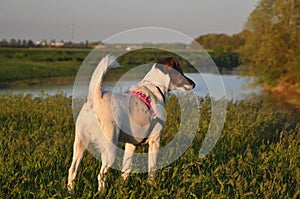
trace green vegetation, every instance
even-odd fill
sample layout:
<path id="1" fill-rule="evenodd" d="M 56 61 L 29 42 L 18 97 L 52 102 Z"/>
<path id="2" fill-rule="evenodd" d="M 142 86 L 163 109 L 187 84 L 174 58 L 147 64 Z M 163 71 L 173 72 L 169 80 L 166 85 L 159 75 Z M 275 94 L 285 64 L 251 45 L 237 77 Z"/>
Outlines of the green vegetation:
<path id="1" fill-rule="evenodd" d="M 198 158 L 199 149 L 210 125 L 211 103 L 209 98 L 200 98 L 201 114 L 198 131 L 192 144 L 182 157 L 170 165 L 158 171 L 155 182 L 148 184 L 146 174 L 132 174 L 127 181 L 123 182 L 119 171 L 111 169 L 107 177 L 108 188 L 106 198 L 295 198 L 300 198 L 300 130 L 299 115 L 281 110 L 275 110 L 262 102 L 245 101 L 228 103 L 225 125 L 221 136 L 213 150 L 204 158 Z M 88 153 L 79 168 L 74 195 L 69 194 L 66 187 L 68 171 L 71 162 L 74 137 L 74 122 L 72 116 L 71 98 L 66 98 L 62 92 L 53 96 L 42 94 L 36 98 L 30 95 L 15 95 L 5 94 L 0 96 L 0 198 L 88 198 L 101 197 L 97 191 L 97 177 L 101 164 Z M 220 70 L 235 68 L 242 63 L 248 66 L 241 69 L 244 75 L 256 77 L 256 84 L 261 85 L 268 91 L 281 93 L 280 98 L 286 98 L 289 104 L 299 105 L 300 73 L 300 0 L 261 0 L 248 19 L 245 30 L 238 34 L 230 36 L 223 34 L 210 34 L 198 37 L 196 40 L 208 51 Z M 85 49 L 26 48 L 37 46 L 30 40 L 12 40 L 11 41 L 1 40 L 0 45 L 8 48 L 0 48 L 0 88 L 14 86 L 44 84 L 58 84 L 72 82 L 82 62 L 92 49 L 87 49 L 96 43 L 85 42 L 80 44 L 66 43 L 65 47 L 81 47 Z M 149 49 L 141 49 L 124 54 L 117 60 L 125 67 L 111 70 L 108 75 L 110 79 L 116 79 L 133 66 L 149 63 L 162 56 L 174 56 L 179 59 L 185 72 L 195 72 L 187 61 L 172 52 Z M 163 146 L 170 142 L 177 131 L 180 118 L 180 109 L 174 96 L 167 100 L 166 109 L 168 116 L 162 139 Z M 192 56 L 193 45 L 187 50 L 185 45 L 176 44 L 185 55 Z M 102 49 L 103 56 L 111 51 L 111 49 Z M 139 152 L 146 152 L 147 146 L 138 149 Z M 296 91 L 293 96 L 285 91 Z"/>
<path id="2" fill-rule="evenodd" d="M 243 45 L 244 47 L 247 37 L 250 33 L 247 29 L 237 34 L 235 34 L 231 36 L 224 34 L 210 34 L 202 35 L 194 40 L 204 47 L 206 50 L 211 51 L 215 49 L 216 48 L 222 48 L 224 52 L 238 52 Z M 191 44 L 190 48 L 194 48 L 194 44 Z"/>
<path id="3" fill-rule="evenodd" d="M 222 72 L 223 69 L 230 70 L 231 70 L 237 67 L 241 64 L 239 58 L 239 54 L 236 52 L 225 52 L 222 46 L 218 46 L 214 48 L 213 52 L 210 53 L 210 55 L 214 61 L 217 66 L 221 66 L 223 67 L 218 67 L 221 72 Z"/>
<path id="4" fill-rule="evenodd" d="M 192 50 L 179 50 L 173 52 L 156 49 L 142 49 L 127 53 L 125 56 L 121 56 L 118 60 L 123 66 L 133 67 L 143 63 L 153 63 L 157 59 L 162 57 L 166 57 L 170 56 L 175 57 L 179 60 L 184 72 L 197 72 L 193 66 L 186 60 L 182 57 L 177 54 L 178 52 L 182 53 L 186 57 L 192 58 L 195 57 L 199 57 L 199 54 L 203 53 L 203 52 Z M 225 52 L 221 46 L 220 48 L 216 48 L 212 51 L 207 51 L 218 67 L 221 72 L 223 68 L 224 69 L 230 70 L 237 67 L 240 63 L 239 61 L 239 57 L 238 53 L 230 52 Z M 203 57 L 203 60 L 207 59 L 207 57 Z"/>
<path id="5" fill-rule="evenodd" d="M 299 90 L 300 76 L 300 16 L 300 0 L 261 0 L 255 10 L 253 11 L 248 19 L 246 28 L 251 32 L 247 38 L 246 43 L 243 49 L 242 58 L 243 63 L 249 66 L 244 71 L 244 75 L 257 76 L 255 84 L 262 85 L 267 90 L 278 92 L 285 92 L 291 90 Z"/>
<path id="6" fill-rule="evenodd" d="M 195 39 L 200 44 L 206 49 L 212 53 L 212 57 L 218 66 L 220 59 L 223 66 L 233 66 L 244 65 L 240 69 L 243 75 L 247 76 L 256 77 L 253 86 L 262 86 L 265 90 L 276 94 L 285 95 L 296 95 L 298 100 L 300 96 L 300 0 L 260 0 L 256 8 L 250 15 L 247 21 L 245 29 L 239 33 L 231 36 L 224 34 L 212 34 L 202 35 Z M 299 101 L 295 104 L 299 106 Z M 220 56 L 213 57 L 217 54 Z M 191 48 L 194 48 L 191 43 Z"/>
<path id="7" fill-rule="evenodd" d="M 0 48 L 0 88 L 2 88 L 14 86 L 48 84 L 60 84 L 73 82 L 77 72 L 80 66 L 91 50 L 92 49 L 65 49 L 43 48 Z M 110 72 L 110 79 L 118 79 L 122 74 L 131 68 L 143 64 L 152 63 L 159 58 L 169 56 L 177 57 L 182 65 L 184 72 L 195 72 L 195 69 L 184 59 L 175 53 L 161 50 L 148 48 L 149 49 L 140 49 L 128 52 L 118 58 L 118 60 L 123 67 Z M 238 54 L 234 53 L 218 53 L 219 51 L 211 52 L 211 55 L 219 67 L 221 72 L 223 67 L 229 70 L 235 67 L 239 64 Z M 100 53 L 100 57 L 113 52 L 127 52 L 123 50 L 109 49 L 103 49 L 96 51 Z M 181 49 L 180 52 L 190 57 L 199 52 L 192 50 Z"/>
<path id="8" fill-rule="evenodd" d="M 224 69 L 231 70 L 241 65 L 240 54 L 241 49 L 243 48 L 250 33 L 250 31 L 246 30 L 243 31 L 237 34 L 235 34 L 231 36 L 224 34 L 210 34 L 202 35 L 195 39 L 196 43 L 197 42 L 204 47 L 203 48 L 207 50 L 217 66 L 221 66 L 220 71 Z M 192 50 L 195 46 L 195 43 L 191 43 L 190 47 Z"/>
<path id="9" fill-rule="evenodd" d="M 81 63 L 90 51 L 84 50 L 64 50 L 42 49 L 8 48 L 0 48 L 0 87 L 10 86 L 12 84 L 27 84 L 32 85 L 42 83 L 51 79 L 55 82 L 64 78 L 73 81 Z"/>
<path id="10" fill-rule="evenodd" d="M 296 120 L 292 120 L 287 113 L 274 110 L 260 103 L 243 101 L 236 103 L 229 102 L 224 130 L 218 142 L 210 154 L 201 160 L 198 156 L 200 147 L 209 126 L 211 110 L 209 99 L 201 99 L 201 117 L 199 121 L 199 128 L 195 140 L 183 156 L 172 164 L 158 171 L 157 178 L 153 184 L 147 183 L 147 174 L 132 174 L 126 182 L 121 179 L 119 171 L 111 169 L 108 174 L 107 179 L 108 185 L 107 198 L 247 198 L 300 198 L 300 153 L 299 149 L 300 141 L 300 127 Z M 72 146 L 74 138 L 74 125 L 71 107 L 71 99 L 66 97 L 62 94 L 51 96 L 42 95 L 34 98 L 30 95 L 16 95 L 0 95 L 0 154 L 0 198 L 88 198 L 99 197 L 97 190 L 97 177 L 101 164 L 88 153 L 85 157 L 79 169 L 74 196 L 69 195 L 66 188 L 67 177 L 72 155 Z M 178 123 L 180 113 L 174 97 L 168 100 L 166 108 L 168 113 L 168 120 L 164 130 L 162 141 L 165 142 L 177 132 L 173 125 Z"/>
<path id="11" fill-rule="evenodd" d="M 194 72 L 196 71 L 191 64 L 186 61 L 185 59 L 174 52 L 167 51 L 158 49 L 147 48 L 145 49 L 141 49 L 129 52 L 121 56 L 117 59 L 119 63 L 123 66 L 131 68 L 142 64 L 149 63 L 153 63 L 158 59 L 164 57 L 175 57 L 180 63 L 183 70 L 183 71 L 188 72 Z M 181 53 L 191 54 L 195 53 L 194 52 L 186 50 L 181 50 Z"/>

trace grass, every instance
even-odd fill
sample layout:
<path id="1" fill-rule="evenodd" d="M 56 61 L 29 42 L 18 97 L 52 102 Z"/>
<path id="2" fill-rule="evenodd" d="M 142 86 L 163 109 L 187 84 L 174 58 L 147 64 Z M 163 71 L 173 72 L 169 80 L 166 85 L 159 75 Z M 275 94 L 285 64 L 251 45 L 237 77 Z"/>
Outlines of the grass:
<path id="1" fill-rule="evenodd" d="M 71 76 L 74 82 L 74 78 L 79 68 L 81 63 L 90 51 L 86 50 L 68 50 L 38 49 L 6 48 L 0 48 L 0 83 L 1 87 L 9 87 L 13 85 L 29 85 L 42 83 L 42 80 L 47 80 L 51 79 L 52 84 L 57 82 L 58 78 L 65 78 L 70 79 Z"/>
<path id="2" fill-rule="evenodd" d="M 72 80 L 69 82 L 74 82 L 74 79 L 80 66 L 91 50 L 89 49 L 55 49 L 33 48 L 0 48 L 0 87 L 6 87 L 24 85 L 47 84 L 55 84 L 63 82 L 62 79 Z M 130 52 L 118 58 L 118 60 L 123 67 L 110 72 L 109 76 L 115 79 L 134 66 L 147 63 L 153 63 L 158 58 L 162 56 L 177 56 L 176 54 L 160 50 L 143 49 L 131 52 Z M 94 52 L 95 60 L 100 57 L 112 52 L 122 53 L 125 50 L 108 50 L 97 50 Z M 181 58 L 183 64 L 187 70 L 191 70 L 186 61 Z M 95 67 L 98 63 L 93 63 Z"/>
<path id="3" fill-rule="evenodd" d="M 147 183 L 147 174 L 132 174 L 126 182 L 121 179 L 119 171 L 111 169 L 107 175 L 108 188 L 106 198 L 296 198 L 300 197 L 300 154 L 299 150 L 300 140 L 300 127 L 298 122 L 290 118 L 287 112 L 275 110 L 258 102 L 252 102 L 244 101 L 235 103 L 229 102 L 227 109 L 227 115 L 224 129 L 218 142 L 212 151 L 204 158 L 198 158 L 198 152 L 210 123 L 210 99 L 201 99 L 201 116 L 200 123 L 196 137 L 189 149 L 176 161 L 170 165 L 158 171 L 154 184 Z M 74 136 L 74 122 L 72 117 L 71 100 L 61 93 L 54 96 L 41 95 L 34 98 L 30 95 L 0 95 L 0 194 L 0 198 L 97 198 L 101 197 L 97 191 L 97 177 L 101 164 L 88 153 L 80 166 L 75 188 L 75 195 L 70 195 L 67 191 L 66 186 L 68 171 L 71 161 Z M 175 135 L 174 124 L 178 123 L 179 115 L 175 98 L 170 98 L 167 103 L 166 110 L 173 113 L 168 115 L 168 120 L 164 130 L 162 142 L 167 142 L 168 138 Z"/>
<path id="4" fill-rule="evenodd" d="M 42 48 L 0 48 L 0 88 L 21 87 L 36 85 L 53 85 L 70 83 L 74 82 L 75 77 L 82 63 L 92 50 L 90 49 L 64 49 Z M 121 49 L 100 49 L 93 51 L 95 57 L 91 56 L 88 61 L 92 66 L 96 66 L 97 63 L 91 62 L 90 58 L 95 58 L 94 62 L 97 58 L 102 57 L 109 53 L 121 54 L 126 53 L 119 57 L 118 56 L 118 61 L 123 67 L 110 71 L 108 76 L 113 80 L 120 78 L 122 74 L 129 70 L 131 68 L 142 64 L 153 63 L 158 58 L 170 56 L 177 57 L 180 62 L 184 72 L 194 72 L 196 71 L 194 67 L 182 57 L 176 54 L 177 53 L 196 62 L 200 55 L 203 56 L 204 63 L 200 65 L 204 71 L 211 71 L 211 66 L 207 56 L 204 52 L 192 50 L 179 50 L 175 53 L 163 50 L 155 49 L 141 49 L 128 52 Z M 212 54 L 212 56 L 218 65 L 221 72 L 223 67 L 231 69 L 232 67 L 227 66 L 224 60 L 220 60 Z"/>

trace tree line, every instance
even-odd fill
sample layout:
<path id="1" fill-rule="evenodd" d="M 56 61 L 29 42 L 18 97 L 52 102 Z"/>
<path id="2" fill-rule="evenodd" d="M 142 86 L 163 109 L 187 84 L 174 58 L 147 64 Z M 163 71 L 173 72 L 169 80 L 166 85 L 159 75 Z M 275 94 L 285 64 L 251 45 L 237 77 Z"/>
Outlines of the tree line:
<path id="1" fill-rule="evenodd" d="M 18 39 L 14 39 L 14 38 L 9 40 L 5 39 L 2 39 L 0 42 L 0 47 L 34 47 L 35 45 L 33 41 L 29 39 L 30 40 L 22 39 L 24 40 Z"/>
<path id="2" fill-rule="evenodd" d="M 100 43 L 98 42 L 91 42 L 87 41 L 83 42 L 74 42 L 70 41 L 66 42 L 62 40 L 61 41 L 57 41 L 53 39 L 49 41 L 45 40 L 39 41 L 34 41 L 30 39 L 17 39 L 13 38 L 8 40 L 6 39 L 4 39 L 0 40 L 0 47 L 17 47 L 21 48 L 40 47 L 54 47 L 73 48 L 92 48 L 98 45 Z"/>
<path id="3" fill-rule="evenodd" d="M 209 52 L 210 55 L 216 64 L 221 70 L 224 69 L 228 69 L 230 70 L 235 68 L 241 65 L 242 63 L 239 55 L 243 46 L 245 45 L 248 35 L 249 37 L 250 31 L 246 30 L 243 30 L 243 31 L 237 34 L 235 34 L 231 36 L 223 33 L 219 34 L 210 34 L 202 35 L 195 39 L 195 41 L 199 43 L 205 50 Z M 190 46 L 191 49 L 197 48 L 193 42 Z"/>
<path id="4" fill-rule="evenodd" d="M 231 36 L 223 33 L 219 34 L 215 34 L 215 33 L 210 34 L 202 35 L 196 38 L 195 41 L 199 43 L 204 48 L 209 51 L 214 51 L 221 52 L 219 51 L 228 52 L 236 52 L 240 51 L 240 48 L 245 45 L 247 37 L 248 37 L 250 33 L 251 32 L 247 30 L 243 30 L 242 32 L 235 34 Z M 191 48 L 193 49 L 195 45 L 191 44 Z"/>
<path id="5" fill-rule="evenodd" d="M 245 27 L 250 33 L 241 52 L 241 59 L 248 67 L 244 68 L 243 74 L 252 76 L 256 76 L 255 83 L 263 86 L 265 90 L 273 92 L 300 91 L 300 0 L 261 0 L 254 11 L 250 15 Z"/>
<path id="6" fill-rule="evenodd" d="M 223 63 L 230 62 L 229 56 L 236 53 L 234 60 L 240 65 L 244 65 L 240 69 L 242 75 L 255 77 L 254 85 L 258 85 L 263 86 L 264 90 L 274 92 L 296 91 L 300 94 L 300 0 L 261 0 L 248 18 L 244 30 L 237 34 L 231 36 L 224 34 L 210 34 L 199 36 L 195 40 L 211 53 L 213 58 L 216 63 L 221 59 Z M 193 48 L 192 43 L 190 48 Z"/>

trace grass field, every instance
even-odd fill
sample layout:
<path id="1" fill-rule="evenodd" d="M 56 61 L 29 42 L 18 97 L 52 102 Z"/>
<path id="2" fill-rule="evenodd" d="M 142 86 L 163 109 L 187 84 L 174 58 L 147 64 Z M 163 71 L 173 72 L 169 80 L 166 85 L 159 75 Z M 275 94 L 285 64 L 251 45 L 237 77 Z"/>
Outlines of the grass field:
<path id="1" fill-rule="evenodd" d="M 17 83 L 28 82 L 45 79 L 54 78 L 76 77 L 75 76 L 80 66 L 84 60 L 93 49 L 64 49 L 42 48 L 0 48 L 0 83 L 4 84 L 13 82 Z M 118 60 L 123 67 L 123 69 L 114 72 L 122 72 L 128 70 L 128 68 L 142 64 L 149 63 L 153 63 L 158 58 L 162 56 L 170 56 L 175 54 L 167 52 L 160 51 L 162 50 L 143 49 L 129 53 L 124 50 L 112 49 L 103 49 L 99 50 L 96 50 L 94 54 L 98 57 L 102 57 L 109 53 L 126 53 L 126 55 L 121 56 Z M 183 63 L 184 66 L 187 66 L 187 63 Z"/>
<path id="2" fill-rule="evenodd" d="M 64 79 L 69 79 L 69 81 L 74 81 L 74 78 L 79 68 L 81 63 L 88 54 L 90 52 L 87 50 L 73 50 L 47 49 L 7 48 L 0 48 L 0 83 L 1 87 L 9 87 L 13 85 L 24 85 L 45 84 L 47 81 L 52 84 L 60 82 Z"/>
<path id="3" fill-rule="evenodd" d="M 66 49 L 44 48 L 0 48 L 0 88 L 19 87 L 38 85 L 52 85 L 73 83 L 78 70 L 82 63 L 92 50 L 93 49 Z M 201 52 L 193 50 L 179 50 L 175 53 L 156 49 L 141 49 L 129 52 L 121 49 L 101 49 L 92 52 L 98 57 L 102 57 L 109 53 L 124 54 L 118 58 L 118 62 L 124 67 L 110 71 L 109 77 L 114 80 L 119 78 L 124 73 L 134 66 L 149 63 L 154 63 L 155 60 L 162 57 L 172 56 L 178 58 L 180 62 L 184 72 L 195 72 L 195 69 L 184 59 L 176 54 L 176 53 L 180 53 L 182 56 L 191 58 L 199 56 L 199 53 L 202 56 Z M 231 68 L 231 66 L 227 66 L 229 61 L 233 55 L 228 55 L 229 57 L 222 58 L 211 55 L 215 61 L 222 66 Z M 204 52 L 205 60 L 208 58 Z M 209 71 L 209 65 L 205 70 Z"/>
<path id="4" fill-rule="evenodd" d="M 108 174 L 107 180 L 108 184 L 107 198 L 293 198 L 300 198 L 300 128 L 299 124 L 290 117 L 289 113 L 275 110 L 258 102 L 249 102 L 245 101 L 236 103 L 229 102 L 224 130 L 214 149 L 204 158 L 199 158 L 198 153 L 202 142 L 209 125 L 211 112 L 209 99 L 201 99 L 201 115 L 200 124 L 196 137 L 191 146 L 177 161 L 159 171 L 153 184 L 147 183 L 147 174 L 132 174 L 127 181 L 123 182 L 118 171 L 111 169 Z M 72 116 L 71 99 L 61 94 L 33 98 L 29 95 L 14 95 L 0 95 L 0 194 L 0 198 L 100 198 L 97 188 L 97 177 L 101 163 L 87 153 L 80 167 L 73 196 L 67 192 L 66 186 L 68 171 L 71 161 L 74 136 L 74 124 Z M 178 123 L 179 115 L 176 105 L 176 100 L 172 98 L 167 101 L 166 109 L 169 114 L 167 123 L 164 130 L 162 141 L 166 142 L 174 133 L 174 124 Z"/>

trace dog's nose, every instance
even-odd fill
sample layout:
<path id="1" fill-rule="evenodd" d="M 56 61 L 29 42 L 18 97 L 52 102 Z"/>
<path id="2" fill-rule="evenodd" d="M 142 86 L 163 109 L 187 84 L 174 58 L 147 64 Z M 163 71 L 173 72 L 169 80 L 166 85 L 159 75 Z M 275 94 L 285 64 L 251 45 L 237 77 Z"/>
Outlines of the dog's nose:
<path id="1" fill-rule="evenodd" d="M 192 80 L 186 77 L 186 79 L 187 79 L 189 83 L 192 87 L 194 89 L 196 85 Z"/>
<path id="2" fill-rule="evenodd" d="M 191 83 L 191 84 L 193 88 L 194 89 L 196 85 L 192 80 Z"/>

